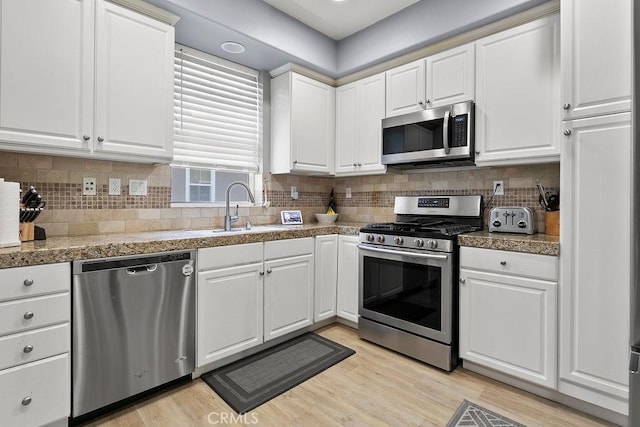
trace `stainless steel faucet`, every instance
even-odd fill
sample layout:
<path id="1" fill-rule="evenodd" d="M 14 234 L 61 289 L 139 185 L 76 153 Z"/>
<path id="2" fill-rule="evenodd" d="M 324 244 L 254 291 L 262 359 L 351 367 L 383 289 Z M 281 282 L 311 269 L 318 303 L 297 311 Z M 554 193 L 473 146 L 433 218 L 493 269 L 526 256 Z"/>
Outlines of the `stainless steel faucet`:
<path id="1" fill-rule="evenodd" d="M 227 187 L 225 195 L 225 208 L 224 231 L 231 231 L 231 223 L 238 221 L 238 204 L 236 207 L 236 211 L 234 216 L 230 216 L 230 208 L 229 204 L 230 190 L 235 186 L 239 185 L 245 188 L 252 203 L 255 203 L 255 199 L 251 191 L 245 183 L 238 181 L 233 182 Z"/>

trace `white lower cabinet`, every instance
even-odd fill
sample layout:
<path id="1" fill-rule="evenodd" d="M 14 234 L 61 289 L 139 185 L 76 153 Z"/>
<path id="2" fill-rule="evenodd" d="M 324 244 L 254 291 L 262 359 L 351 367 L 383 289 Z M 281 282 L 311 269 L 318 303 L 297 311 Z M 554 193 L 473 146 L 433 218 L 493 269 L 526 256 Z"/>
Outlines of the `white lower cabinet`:
<path id="1" fill-rule="evenodd" d="M 313 287 L 314 283 L 313 238 L 303 238 L 261 243 L 255 243 L 198 249 L 197 320 L 197 366 L 199 367 L 260 344 L 265 341 L 313 324 Z"/>
<path id="2" fill-rule="evenodd" d="M 70 293 L 71 271 L 69 263 L 13 268 L 0 270 L 0 326 L 0 418 L 2 425 L 30 426 L 65 423 L 70 414 L 71 380 L 70 363 Z"/>
<path id="3" fill-rule="evenodd" d="M 336 315 L 336 306 L 338 271 L 338 235 L 328 235 L 316 236 L 315 241 L 315 278 L 314 301 L 314 323 L 332 317 Z"/>
<path id="4" fill-rule="evenodd" d="M 358 236 L 352 236 L 340 235 L 338 241 L 338 271 L 337 294 L 337 316 L 350 321 L 354 323 L 358 323 L 358 271 L 359 267 L 358 248 L 359 240 Z"/>
<path id="5" fill-rule="evenodd" d="M 462 247 L 460 253 L 460 358 L 549 388 L 556 388 L 557 272 L 558 257 L 509 252 L 494 250 Z"/>

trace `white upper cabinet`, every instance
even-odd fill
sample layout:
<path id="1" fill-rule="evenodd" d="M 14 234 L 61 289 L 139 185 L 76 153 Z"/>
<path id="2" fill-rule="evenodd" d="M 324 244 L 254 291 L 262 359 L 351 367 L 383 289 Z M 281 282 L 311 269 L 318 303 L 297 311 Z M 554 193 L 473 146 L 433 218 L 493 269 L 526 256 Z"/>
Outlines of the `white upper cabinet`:
<path id="1" fill-rule="evenodd" d="M 89 151 L 90 142 L 83 139 L 83 134 L 91 135 L 93 102 L 93 24 L 94 2 L 89 0 L 1 0 L 0 5 L 0 141 L 4 147 L 32 149 L 45 148 Z"/>
<path id="2" fill-rule="evenodd" d="M 0 0 L 0 140 L 6 148 L 22 151 L 144 162 L 168 161 L 172 156 L 173 62 L 174 30 L 171 26 L 102 0 Z"/>
<path id="3" fill-rule="evenodd" d="M 484 38 L 476 42 L 476 163 L 480 166 L 518 164 L 559 161 L 560 153 L 560 132 L 561 118 L 559 101 L 560 97 L 560 81 L 559 16 L 552 15 Z"/>
<path id="4" fill-rule="evenodd" d="M 426 58 L 426 108 L 436 107 L 465 101 L 474 100 L 475 90 L 475 45 L 472 43 L 444 51 Z"/>
<path id="5" fill-rule="evenodd" d="M 422 59 L 405 65 L 386 71 L 386 117 L 389 117 L 421 110 L 425 108 L 425 60 Z"/>
<path id="6" fill-rule="evenodd" d="M 335 175 L 353 175 L 383 173 L 387 170 L 381 163 L 382 135 L 382 120 L 385 114 L 385 74 L 380 74 L 340 87 L 336 89 L 336 152 Z"/>
<path id="7" fill-rule="evenodd" d="M 95 152 L 130 155 L 160 159 L 170 159 L 172 155 L 173 121 L 174 28 L 169 25 L 103 0 L 98 0 L 96 18 L 96 102 L 94 136 L 96 141 Z"/>
<path id="8" fill-rule="evenodd" d="M 632 39 L 631 30 L 632 15 L 631 10 L 631 0 L 590 1 L 570 0 L 561 0 L 562 32 L 562 105 L 565 119 L 569 119 L 627 111 L 631 109 L 631 43 Z"/>
<path id="9" fill-rule="evenodd" d="M 287 72 L 271 79 L 271 173 L 329 174 L 334 174 L 335 119 L 335 88 L 294 72 Z"/>

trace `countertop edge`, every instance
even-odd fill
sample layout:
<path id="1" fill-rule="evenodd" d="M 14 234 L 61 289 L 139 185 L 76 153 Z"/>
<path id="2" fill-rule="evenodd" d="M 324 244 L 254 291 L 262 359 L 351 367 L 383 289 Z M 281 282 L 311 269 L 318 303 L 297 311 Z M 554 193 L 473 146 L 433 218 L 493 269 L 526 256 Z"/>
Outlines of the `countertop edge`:
<path id="1" fill-rule="evenodd" d="M 489 233 L 485 231 L 465 234 L 458 236 L 458 242 L 460 246 L 472 247 L 534 254 L 555 256 L 559 256 L 560 252 L 559 236 L 552 236 L 543 234 L 525 235 L 521 235 Z"/>

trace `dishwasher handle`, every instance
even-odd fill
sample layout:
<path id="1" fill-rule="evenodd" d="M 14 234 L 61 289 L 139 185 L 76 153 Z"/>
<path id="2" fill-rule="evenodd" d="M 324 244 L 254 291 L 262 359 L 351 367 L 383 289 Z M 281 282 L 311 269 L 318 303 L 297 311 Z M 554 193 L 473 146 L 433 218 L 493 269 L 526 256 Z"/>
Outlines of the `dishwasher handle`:
<path id="1" fill-rule="evenodd" d="M 139 266 L 126 268 L 126 273 L 129 275 L 135 275 L 139 273 L 151 272 L 155 272 L 157 270 L 158 266 L 157 264 L 147 264 L 149 265 L 145 265 Z"/>

